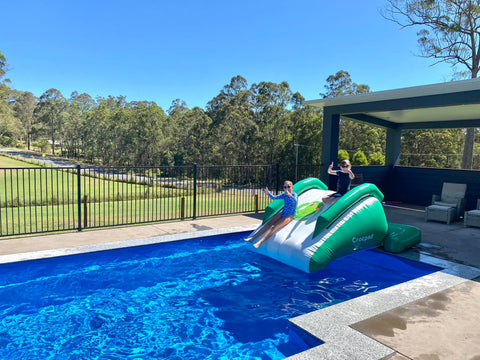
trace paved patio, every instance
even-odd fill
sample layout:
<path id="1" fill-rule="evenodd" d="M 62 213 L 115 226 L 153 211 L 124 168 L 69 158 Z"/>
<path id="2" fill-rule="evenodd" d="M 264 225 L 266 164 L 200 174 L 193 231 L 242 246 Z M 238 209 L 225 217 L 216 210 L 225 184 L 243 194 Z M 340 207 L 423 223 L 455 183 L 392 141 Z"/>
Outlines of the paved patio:
<path id="1" fill-rule="evenodd" d="M 408 257 L 420 259 L 426 256 L 440 263 L 446 259 L 454 269 L 457 264 L 467 270 L 470 275 L 465 277 L 447 274 L 441 275 L 447 279 L 443 290 L 430 293 L 425 289 L 431 285 L 428 279 L 421 283 L 403 285 L 402 295 L 413 292 L 416 300 L 400 302 L 398 292 L 393 302 L 382 307 L 391 294 L 385 293 L 374 293 L 361 297 L 360 306 L 366 307 L 351 318 L 359 321 L 344 320 L 348 338 L 343 339 L 343 343 L 327 342 L 316 349 L 291 357 L 295 359 L 389 359 L 397 360 L 414 359 L 480 359 L 480 313 L 477 308 L 480 301 L 480 277 L 474 274 L 480 274 L 480 228 L 465 228 L 462 223 L 445 224 L 434 222 L 425 222 L 423 208 L 406 206 L 384 206 L 388 221 L 416 226 L 422 230 L 422 243 L 408 253 Z M 0 240 L 0 263 L 105 249 L 113 247 L 128 246 L 161 240 L 165 241 L 176 240 L 180 235 L 196 236 L 229 230 L 244 231 L 253 229 L 260 224 L 262 214 L 221 217 L 150 225 L 37 236 Z M 359 306 L 358 302 L 350 304 L 343 303 L 347 309 L 335 306 L 330 307 L 328 313 L 321 311 L 312 313 L 308 318 L 297 319 L 298 323 L 305 322 L 305 328 L 323 325 L 322 316 L 327 316 L 329 322 L 342 322 L 346 312 L 354 313 L 352 306 Z M 344 350 L 349 346 L 354 346 L 356 337 L 362 337 L 361 348 L 350 354 Z M 413 291 L 413 286 L 419 286 L 418 290 Z M 382 352 L 388 355 L 378 357 Z"/>

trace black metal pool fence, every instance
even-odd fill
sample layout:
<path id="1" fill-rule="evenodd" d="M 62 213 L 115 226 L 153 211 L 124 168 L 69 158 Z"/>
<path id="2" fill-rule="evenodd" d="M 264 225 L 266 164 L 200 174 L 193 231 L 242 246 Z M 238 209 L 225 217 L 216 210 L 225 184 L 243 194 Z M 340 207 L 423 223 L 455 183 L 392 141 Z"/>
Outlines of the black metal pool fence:
<path id="1" fill-rule="evenodd" d="M 199 166 L 119 167 L 85 167 L 78 165 L 74 167 L 15 168 L 0 168 L 0 237 L 63 231 L 81 231 L 81 229 L 120 226 L 168 221 L 194 219 L 202 217 L 263 212 L 269 201 L 262 191 L 266 185 L 275 193 L 280 191 L 283 180 L 288 179 L 294 181 L 311 176 L 320 177 L 320 165 L 278 165 L 218 166 Z"/>

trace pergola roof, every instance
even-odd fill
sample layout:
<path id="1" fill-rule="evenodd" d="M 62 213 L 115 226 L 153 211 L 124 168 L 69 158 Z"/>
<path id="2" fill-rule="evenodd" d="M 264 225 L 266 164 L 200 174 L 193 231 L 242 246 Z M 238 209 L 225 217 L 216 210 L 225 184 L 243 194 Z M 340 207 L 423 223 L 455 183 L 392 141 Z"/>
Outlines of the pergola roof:
<path id="1" fill-rule="evenodd" d="M 450 128 L 480 127 L 480 79 L 465 80 L 390 90 L 350 96 L 345 96 L 329 99 L 322 99 L 307 101 L 309 105 L 323 109 L 328 108 L 330 113 L 338 114 L 342 117 L 366 122 L 394 129 Z"/>

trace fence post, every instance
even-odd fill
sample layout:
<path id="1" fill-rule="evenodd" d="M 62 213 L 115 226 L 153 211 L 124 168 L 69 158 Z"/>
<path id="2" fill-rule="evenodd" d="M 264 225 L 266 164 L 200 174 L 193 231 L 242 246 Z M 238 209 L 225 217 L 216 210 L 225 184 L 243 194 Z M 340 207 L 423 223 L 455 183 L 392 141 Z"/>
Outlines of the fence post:
<path id="1" fill-rule="evenodd" d="M 82 231 L 82 213 L 81 215 L 82 210 L 81 205 L 82 201 L 81 194 L 81 165 L 77 164 L 76 168 L 77 172 L 77 201 L 78 221 L 78 231 Z"/>
<path id="2" fill-rule="evenodd" d="M 195 221 L 196 218 L 196 214 L 197 196 L 197 164 L 193 164 L 194 179 L 193 186 L 193 216 L 192 216 Z"/>
<path id="3" fill-rule="evenodd" d="M 87 228 L 88 222 L 88 195 L 84 195 L 84 228 Z"/>
<path id="4" fill-rule="evenodd" d="M 181 220 L 184 220 L 185 218 L 185 197 L 183 197 L 181 198 L 180 211 L 180 216 Z"/>
<path id="5" fill-rule="evenodd" d="M 259 211 L 259 198 L 258 194 L 255 194 L 254 197 L 255 209 L 255 213 L 258 213 Z"/>

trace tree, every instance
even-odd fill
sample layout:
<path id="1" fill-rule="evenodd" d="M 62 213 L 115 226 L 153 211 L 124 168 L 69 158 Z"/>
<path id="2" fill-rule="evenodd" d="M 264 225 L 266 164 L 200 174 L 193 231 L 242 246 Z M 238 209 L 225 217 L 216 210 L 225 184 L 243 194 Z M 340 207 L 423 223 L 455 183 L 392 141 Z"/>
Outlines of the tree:
<path id="1" fill-rule="evenodd" d="M 81 145 L 85 140 L 85 135 L 84 131 L 88 113 L 94 108 L 96 104 L 94 99 L 86 93 L 79 94 L 75 90 L 71 95 L 67 111 L 68 115 L 66 121 L 62 134 L 63 142 L 67 148 L 67 154 L 70 156 L 79 156 L 78 151 L 81 147 Z"/>
<path id="2" fill-rule="evenodd" d="M 367 124 L 357 121 L 346 119 L 341 119 L 341 124 L 339 138 L 339 148 L 349 151 L 351 157 L 360 150 L 367 154 L 380 153 L 385 153 L 386 133 L 385 129 Z M 370 90 L 369 86 L 364 84 L 357 84 L 353 82 L 348 72 L 341 70 L 334 75 L 330 75 L 327 79 L 327 85 L 324 86 L 327 92 L 322 95 L 326 98 L 330 98 L 339 96 L 354 95 L 368 93 Z"/>
<path id="3" fill-rule="evenodd" d="M 185 101 L 178 99 L 177 99 L 173 101 L 171 107 L 167 110 L 168 114 L 172 117 L 174 117 L 183 113 L 184 113 L 189 110 Z"/>
<path id="4" fill-rule="evenodd" d="M 10 88 L 7 84 L 11 81 L 5 77 L 8 70 L 6 57 L 0 52 L 0 138 L 6 136 L 9 141 L 11 137 L 17 137 L 20 132 L 21 125 L 18 120 L 14 116 L 13 112 L 9 104 L 9 100 L 12 94 L 12 90 Z"/>
<path id="5" fill-rule="evenodd" d="M 155 103 L 143 101 L 144 102 L 133 102 L 129 104 L 129 108 L 133 113 L 128 122 L 133 125 L 134 134 L 134 138 L 133 142 L 135 146 L 132 150 L 131 163 L 140 166 L 153 166 L 158 165 L 162 162 L 161 150 L 164 137 L 163 130 L 164 130 L 167 117 L 162 108 Z"/>
<path id="6" fill-rule="evenodd" d="M 34 111 L 37 103 L 37 99 L 32 93 L 28 92 L 24 92 L 16 91 L 14 94 L 14 103 L 13 108 L 15 116 L 22 124 L 23 136 L 27 146 L 27 149 L 30 150 L 31 146 L 32 136 L 35 129 L 35 120 Z"/>
<path id="7" fill-rule="evenodd" d="M 204 111 L 198 107 L 194 107 L 194 108 L 183 113 L 178 119 L 178 126 L 183 130 L 177 134 L 176 144 L 177 146 L 176 165 L 192 164 L 198 162 L 202 164 L 208 163 L 212 150 L 210 142 L 210 132 L 212 121 Z"/>
<path id="8" fill-rule="evenodd" d="M 51 88 L 44 93 L 40 97 L 35 111 L 40 121 L 44 126 L 44 130 L 51 141 L 52 151 L 53 155 L 55 152 L 55 146 L 61 133 L 66 116 L 67 101 L 63 96 L 59 90 Z"/>
<path id="9" fill-rule="evenodd" d="M 477 78 L 480 67 L 480 0 L 387 0 L 387 5 L 382 14 L 385 18 L 398 24 L 403 28 L 415 26 L 421 27 L 417 34 L 420 51 L 420 56 L 434 59 L 434 64 L 445 62 L 455 66 L 460 65 L 467 69 L 471 78 Z M 467 128 L 465 138 L 462 162 L 462 168 L 472 169 L 473 153 L 475 139 L 475 128 Z"/>
<path id="10" fill-rule="evenodd" d="M 288 142 L 288 138 L 292 136 L 290 119 L 288 107 L 292 104 L 293 99 L 293 95 L 287 82 L 283 82 L 279 84 L 268 82 L 261 82 L 258 84 L 253 84 L 251 88 L 253 96 L 253 107 L 254 117 L 259 129 L 258 136 L 259 134 L 258 143 L 263 145 L 263 149 L 257 149 L 262 150 L 268 155 L 264 157 L 264 162 L 272 164 L 276 163 L 280 161 L 280 154 L 286 142 Z M 293 156 L 293 145 L 291 149 Z"/>
<path id="11" fill-rule="evenodd" d="M 385 155 L 381 154 L 383 153 L 373 152 L 375 153 L 369 154 L 368 159 L 369 166 L 370 165 L 385 165 Z"/>
<path id="12" fill-rule="evenodd" d="M 344 160 L 349 160 L 350 157 L 348 151 L 344 150 L 339 150 L 338 152 L 338 156 L 337 160 L 339 164 L 340 163 Z"/>
<path id="13" fill-rule="evenodd" d="M 323 85 L 328 92 L 319 94 L 325 98 L 332 98 L 340 96 L 353 95 L 361 94 L 370 92 L 370 88 L 368 85 L 360 84 L 360 85 L 353 82 L 348 72 L 343 70 L 339 70 L 335 75 L 330 75 L 326 80 L 328 85 Z"/>
<path id="14" fill-rule="evenodd" d="M 248 88 L 248 84 L 245 78 L 238 76 L 232 78 L 229 84 L 224 86 L 218 95 L 207 104 L 207 114 L 212 120 L 212 134 L 214 146 L 212 160 L 217 164 L 242 164 L 255 162 L 255 152 L 251 149 L 255 144 L 255 140 L 258 129 L 254 119 L 251 101 L 253 96 L 252 92 Z"/>
<path id="15" fill-rule="evenodd" d="M 365 155 L 363 151 L 359 150 L 353 156 L 352 161 L 352 165 L 368 165 L 367 157 Z"/>
<path id="16" fill-rule="evenodd" d="M 290 115 L 290 120 L 288 124 L 291 126 L 291 131 L 292 136 L 289 138 L 290 142 L 285 143 L 282 156 L 283 162 L 287 162 L 302 164 L 321 164 L 322 132 L 323 125 L 322 122 L 321 112 L 317 109 L 305 104 L 305 99 L 299 92 L 293 93 L 293 106 Z M 296 146 L 298 148 L 294 155 L 291 149 Z M 291 159 L 295 156 L 295 161 Z"/>
<path id="17" fill-rule="evenodd" d="M 407 130 L 402 133 L 402 154 L 407 157 L 402 160 L 402 164 L 411 166 L 432 167 L 454 168 L 459 166 L 459 162 L 454 155 L 460 152 L 462 132 L 461 129 L 428 129 L 426 130 Z M 407 156 L 411 154 L 415 155 L 411 159 Z"/>
<path id="18" fill-rule="evenodd" d="M 179 150 L 178 135 L 183 133 L 183 129 L 180 127 L 181 119 L 189 109 L 185 101 L 175 98 L 167 112 L 168 114 L 167 124 L 163 133 L 165 137 L 162 142 L 162 165 L 172 166 L 176 164 L 183 164 L 183 153 Z"/>

